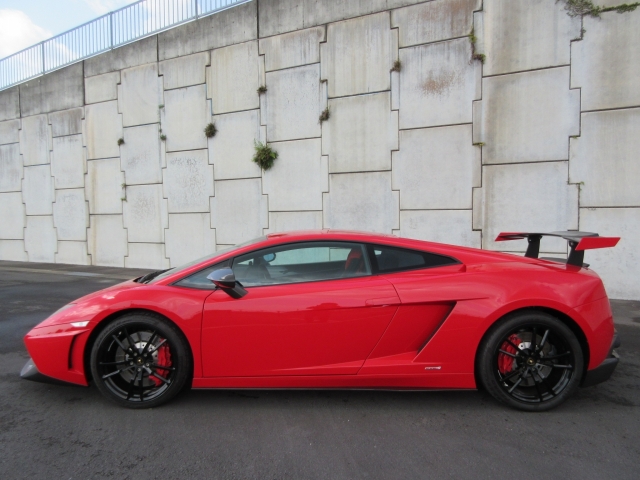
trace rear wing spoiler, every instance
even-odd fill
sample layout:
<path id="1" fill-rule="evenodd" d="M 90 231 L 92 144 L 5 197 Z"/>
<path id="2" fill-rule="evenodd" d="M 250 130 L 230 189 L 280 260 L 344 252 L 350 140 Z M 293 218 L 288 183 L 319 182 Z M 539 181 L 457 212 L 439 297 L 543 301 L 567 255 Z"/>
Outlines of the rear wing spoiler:
<path id="1" fill-rule="evenodd" d="M 540 241 L 543 236 L 549 236 L 563 238 L 569 242 L 570 251 L 566 264 L 582 267 L 584 260 L 584 250 L 593 249 L 614 247 L 619 241 L 621 237 L 600 237 L 597 233 L 573 231 L 557 231 L 559 232 L 541 233 L 511 232 L 504 232 L 499 234 L 495 241 L 503 241 L 524 239 L 528 239 L 528 247 L 524 257 L 533 258 L 538 258 L 540 247 Z"/>

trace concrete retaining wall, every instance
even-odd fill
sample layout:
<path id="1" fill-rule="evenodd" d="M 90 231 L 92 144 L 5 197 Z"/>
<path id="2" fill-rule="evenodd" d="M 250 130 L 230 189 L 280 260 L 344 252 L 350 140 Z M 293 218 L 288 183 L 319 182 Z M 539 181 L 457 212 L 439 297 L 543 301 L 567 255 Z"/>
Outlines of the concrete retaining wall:
<path id="1" fill-rule="evenodd" d="M 266 232 L 323 227 L 368 230 L 490 249 L 525 250 L 523 243 L 497 244 L 492 241 L 500 230 L 585 230 L 624 237 L 616 249 L 587 253 L 587 259 L 604 278 L 611 297 L 638 299 L 640 260 L 640 98 L 640 10 L 624 14 L 606 13 L 599 18 L 570 18 L 557 0 L 344 0 L 257 0 L 120 48 L 0 93 L 0 259 L 120 266 L 168 268 Z M 254 141 L 266 141 L 280 155 L 272 169 L 264 173 L 251 161 Z M 550 253 L 566 252 L 564 243 L 549 241 L 542 249 Z M 485 54 L 485 63 L 473 59 L 469 33 L 474 29 L 476 53 Z M 219 131 L 209 139 L 202 131 L 212 121 Z M 328 107 L 331 117 L 321 124 L 318 116 Z"/>

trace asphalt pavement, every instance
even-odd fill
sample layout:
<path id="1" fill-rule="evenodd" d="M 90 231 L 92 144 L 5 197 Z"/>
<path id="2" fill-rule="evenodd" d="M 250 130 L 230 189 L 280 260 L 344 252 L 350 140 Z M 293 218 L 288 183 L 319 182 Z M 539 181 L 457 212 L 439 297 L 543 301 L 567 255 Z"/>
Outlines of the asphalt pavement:
<path id="1" fill-rule="evenodd" d="M 582 390 L 554 411 L 543 413 L 524 413 L 501 406 L 484 392 L 284 391 L 188 391 L 161 408 L 134 411 L 121 408 L 102 398 L 96 388 L 50 386 L 21 380 L 18 373 L 28 357 L 22 341 L 24 334 L 56 309 L 78 297 L 145 272 L 121 269 L 10 262 L 0 262 L 0 479 L 84 479 L 88 478 L 151 479 L 203 478 L 210 479 L 407 479 L 440 478 L 637 479 L 640 465 L 640 302 L 612 301 L 616 323 L 622 340 L 620 365 L 609 382 Z"/>

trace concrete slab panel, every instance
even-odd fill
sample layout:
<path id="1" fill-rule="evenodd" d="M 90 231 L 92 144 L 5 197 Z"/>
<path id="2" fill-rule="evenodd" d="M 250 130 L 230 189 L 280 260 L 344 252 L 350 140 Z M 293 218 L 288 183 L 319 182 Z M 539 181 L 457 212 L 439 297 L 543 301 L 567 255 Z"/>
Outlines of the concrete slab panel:
<path id="1" fill-rule="evenodd" d="M 18 118 L 20 117 L 19 88 L 19 85 L 0 92 L 0 121 Z"/>
<path id="2" fill-rule="evenodd" d="M 321 108 L 320 64 L 309 65 L 272 72 L 266 74 L 268 89 L 266 93 L 267 113 L 267 137 L 269 141 L 278 141 L 320 137 L 321 133 L 321 127 L 319 119 Z"/>
<path id="3" fill-rule="evenodd" d="M 573 88 L 580 87 L 582 96 L 582 110 L 590 110 L 640 106 L 640 91 L 637 80 L 640 76 L 640 51 L 637 47 L 640 42 L 640 9 L 622 14 L 612 12 L 602 14 L 600 18 L 585 17 L 583 21 L 586 32 L 582 41 L 572 43 L 572 75 L 571 84 Z M 615 4 L 623 3 L 617 0 Z"/>
<path id="4" fill-rule="evenodd" d="M 261 179 L 244 179 L 240 180 L 216 181 L 216 196 L 211 199 L 211 226 L 216 229 L 216 239 L 219 244 L 236 244 L 262 235 L 263 229 L 268 227 L 268 214 L 267 197 L 262 194 Z"/>
<path id="5" fill-rule="evenodd" d="M 127 185 L 158 183 L 162 183 L 161 157 L 159 131 L 159 124 L 152 124 L 134 127 L 124 128 L 124 139 L 125 143 L 120 147 L 121 157 L 121 165 L 125 175 L 125 180 Z"/>
<path id="6" fill-rule="evenodd" d="M 165 233 L 165 241 L 166 257 L 170 259 L 170 266 L 175 267 L 212 253 L 216 252 L 216 231 L 210 227 L 210 215 L 207 213 L 194 213 L 190 214 L 169 214 L 169 227 Z"/>
<path id="7" fill-rule="evenodd" d="M 97 103 L 117 99 L 117 85 L 120 84 L 121 79 L 120 71 L 112 72 L 85 78 L 85 104 Z"/>
<path id="8" fill-rule="evenodd" d="M 122 215 L 90 215 L 90 227 L 88 231 L 88 247 L 91 257 L 93 265 L 120 267 L 124 267 L 124 259 L 128 252 L 127 247 L 127 236 L 126 231 L 123 227 L 123 222 Z"/>
<path id="9" fill-rule="evenodd" d="M 116 157 L 120 155 L 120 149 L 118 145 L 118 139 L 123 138 L 122 121 L 122 115 L 118 113 L 117 101 L 111 101 L 86 106 L 85 133 L 85 140 L 87 148 L 87 157 L 89 160 L 94 159 Z"/>
<path id="10" fill-rule="evenodd" d="M 158 46 L 159 60 L 164 60 L 222 47 L 252 40 L 257 38 L 257 1 L 243 4 L 169 30 L 158 35 Z"/>
<path id="11" fill-rule="evenodd" d="M 27 215 L 52 215 L 52 203 L 54 200 L 54 188 L 53 179 L 51 175 L 51 169 L 49 165 L 41 165 L 24 168 L 23 195 Z"/>
<path id="12" fill-rule="evenodd" d="M 543 0 L 515 1 L 511 0 L 485 0 L 483 4 L 484 41 L 483 52 L 486 56 L 483 75 L 491 75 L 564 65 L 568 65 L 571 61 L 570 48 L 571 40 L 580 36 L 581 21 L 579 17 L 570 17 L 564 9 L 566 3 Z"/>
<path id="13" fill-rule="evenodd" d="M 57 246 L 57 252 L 55 255 L 55 263 L 81 265 L 91 265 L 91 258 L 88 254 L 87 242 L 63 241 L 58 241 Z"/>
<path id="14" fill-rule="evenodd" d="M 209 212 L 209 197 L 214 196 L 213 166 L 209 165 L 208 160 L 207 150 L 193 150 L 174 153 L 167 153 L 167 168 L 163 170 L 164 186 L 164 195 L 168 200 L 168 211 L 172 213 Z"/>
<path id="15" fill-rule="evenodd" d="M 15 143 L 19 143 L 19 138 L 20 120 L 16 119 L 17 120 L 12 120 L 0 122 L 0 145 Z"/>
<path id="16" fill-rule="evenodd" d="M 265 234 L 270 233 L 291 231 L 298 230 L 317 230 L 322 229 L 322 211 L 307 211 L 305 212 L 269 212 L 269 228 L 264 231 Z"/>
<path id="17" fill-rule="evenodd" d="M 52 134 L 53 137 L 63 136 L 77 134 L 82 134 L 82 120 L 84 117 L 84 108 L 75 108 L 73 109 L 50 113 L 49 116 L 49 123 L 51 124 Z"/>
<path id="18" fill-rule="evenodd" d="M 164 248 L 164 244 L 142 243 L 129 243 L 128 248 L 128 255 L 125 259 L 125 268 L 132 268 L 168 269 L 170 265 L 169 259 L 165 258 Z"/>
<path id="19" fill-rule="evenodd" d="M 570 164 L 570 182 L 581 183 L 580 194 L 580 207 L 615 207 L 640 206 L 640 164 L 637 160 L 638 151 L 640 151 L 640 108 L 586 113 L 582 114 L 582 129 L 580 137 L 571 139 Z"/>
<path id="20" fill-rule="evenodd" d="M 327 25 L 327 42 L 321 45 L 322 55 L 322 79 L 328 80 L 329 92 L 329 97 L 352 95 L 381 91 L 390 89 L 390 76 L 389 71 L 393 64 L 391 48 L 392 40 L 389 13 L 385 12 Z"/>
<path id="21" fill-rule="evenodd" d="M 475 248 L 481 248 L 481 233 L 472 229 L 472 210 L 408 210 L 400 212 L 400 236 L 441 243 L 465 246 Z"/>
<path id="22" fill-rule="evenodd" d="M 485 166 L 483 172 L 484 217 L 483 240 L 483 248 L 506 251 L 526 251 L 526 241 L 493 242 L 497 235 L 504 231 L 539 231 L 543 232 L 573 230 L 578 229 L 578 186 L 568 184 L 568 162 L 546 162 L 525 164 Z M 548 252 L 566 253 L 566 240 L 548 240 L 541 246 Z"/>
<path id="23" fill-rule="evenodd" d="M 399 50 L 402 69 L 399 80 L 400 129 L 466 123 L 472 122 L 472 102 L 476 97 L 476 91 L 480 80 L 481 64 L 477 62 L 470 62 L 471 48 L 467 38 L 408 48 Z"/>
<path id="24" fill-rule="evenodd" d="M 579 134 L 579 126 L 580 94 L 578 90 L 569 90 L 569 67 L 556 68 L 487 78 L 483 79 L 483 97 L 480 108 L 482 138 L 473 140 L 485 143 L 483 150 L 483 163 L 511 163 L 533 161 L 542 161 L 567 159 L 569 136 Z"/>
<path id="25" fill-rule="evenodd" d="M 618 236 L 622 238 L 615 248 L 594 250 L 590 250 L 585 253 L 585 260 L 602 279 L 609 297 L 617 299 L 637 300 L 640 289 L 640 282 L 637 273 L 640 268 L 640 246 L 637 240 L 640 236 L 640 208 L 580 208 L 580 230 L 596 232 L 603 236 Z"/>
<path id="26" fill-rule="evenodd" d="M 218 180 L 261 177 L 261 170 L 252 160 L 254 153 L 254 142 L 260 140 L 260 110 L 250 110 L 248 111 L 214 116 L 214 121 L 219 133 L 208 140 L 209 162 L 214 165 L 214 178 Z"/>
<path id="27" fill-rule="evenodd" d="M 212 99 L 213 114 L 219 114 L 259 108 L 259 97 L 257 92 L 259 81 L 258 41 L 252 41 L 219 49 L 211 51 L 211 66 L 207 70 L 207 97 Z"/>
<path id="28" fill-rule="evenodd" d="M 23 117 L 84 106 L 84 88 L 82 63 L 77 63 L 29 81 L 20 85 L 20 109 Z"/>
<path id="29" fill-rule="evenodd" d="M 89 215 L 88 208 L 83 187 L 78 189 L 73 189 L 57 190 L 55 193 L 55 202 L 53 206 L 53 221 L 57 231 L 58 240 L 65 240 L 86 241 L 87 237 L 87 229 L 89 225 Z"/>
<path id="30" fill-rule="evenodd" d="M 279 157 L 270 170 L 264 172 L 263 179 L 263 192 L 269 196 L 269 208 L 271 212 L 280 211 L 322 210 L 323 201 L 322 193 L 328 191 L 328 163 L 327 158 L 321 156 L 321 139 L 311 139 L 276 143 L 274 147 L 278 151 Z"/>
<path id="31" fill-rule="evenodd" d="M 26 221 L 25 238 L 24 242 L 29 262 L 38 262 L 55 263 L 55 255 L 57 248 L 57 239 L 52 216 L 48 215 L 46 216 L 27 216 Z"/>
<path id="32" fill-rule="evenodd" d="M 208 107 L 206 96 L 206 85 L 194 86 L 172 90 L 165 92 L 165 108 L 161 111 L 163 133 L 167 135 L 166 144 L 167 151 L 177 151 L 207 148 L 207 138 L 204 133 L 205 126 L 210 122 L 211 117 Z"/>
<path id="33" fill-rule="evenodd" d="M 210 55 L 208 51 L 164 61 L 159 63 L 159 74 L 163 76 L 163 85 L 165 90 L 178 88 L 201 84 L 204 84 L 206 80 L 206 66 L 210 64 Z"/>
<path id="34" fill-rule="evenodd" d="M 392 189 L 400 191 L 400 209 L 472 209 L 472 187 L 481 185 L 474 183 L 474 171 L 480 172 L 481 166 L 480 149 L 472 145 L 472 125 L 455 126 L 400 131 L 400 150 L 393 153 Z"/>
<path id="35" fill-rule="evenodd" d="M 385 233 L 392 233 L 392 230 L 399 228 L 399 194 L 391 190 L 391 172 L 372 172 L 370 173 L 334 174 L 329 177 L 330 188 L 329 193 L 324 193 L 324 228 L 355 230 Z"/>
<path id="36" fill-rule="evenodd" d="M 270 71 L 305 65 L 320 62 L 320 42 L 325 41 L 325 27 L 321 26 L 271 37 L 265 39 L 261 39 L 259 44 L 260 54 L 265 55 L 266 63 L 266 71 Z"/>
<path id="37" fill-rule="evenodd" d="M 55 188 L 59 189 L 84 187 L 86 167 L 85 150 L 82 144 L 82 134 L 53 138 L 53 150 L 51 156 L 51 171 L 54 178 Z"/>
<path id="38" fill-rule="evenodd" d="M 15 240 L 24 238 L 25 216 L 25 207 L 22 198 L 22 193 L 18 192 L 12 193 L 0 193 L 0 239 L 6 240 L 13 239 Z"/>
<path id="39" fill-rule="evenodd" d="M 89 202 L 90 214 L 122 214 L 122 199 L 125 195 L 124 182 L 124 176 L 120 169 L 120 161 L 118 158 L 97 160 L 87 162 L 86 193 L 86 197 Z"/>
<path id="40" fill-rule="evenodd" d="M 416 45 L 467 36 L 473 27 L 473 11 L 482 8 L 482 0 L 437 0 L 398 9 L 391 12 L 391 28 L 399 28 L 399 44 L 401 48 Z"/>
<path id="41" fill-rule="evenodd" d="M 23 240 L 0 240 L 0 260 L 11 261 L 28 261 L 28 258 L 25 249 Z"/>
<path id="42" fill-rule="evenodd" d="M 381 93 L 333 99 L 329 99 L 330 119 L 323 124 L 322 150 L 324 154 L 329 156 L 329 168 L 332 173 L 343 172 L 391 170 L 391 150 L 398 149 L 398 111 L 391 111 L 390 93 Z"/>
<path id="43" fill-rule="evenodd" d="M 158 76 L 158 65 L 153 63 L 123 70 L 121 73 L 121 87 L 119 101 L 119 111 L 122 113 L 123 125 L 125 127 L 159 122 L 159 105 L 163 104 L 162 95 L 162 87 L 161 80 Z"/>
<path id="44" fill-rule="evenodd" d="M 158 47 L 157 36 L 151 36 L 123 46 L 88 59 L 84 61 L 84 73 L 85 77 L 89 77 L 115 71 L 150 63 L 158 62 Z"/>
<path id="45" fill-rule="evenodd" d="M 46 114 L 28 117 L 22 119 L 22 128 L 20 131 L 20 147 L 23 157 L 23 161 L 25 166 L 41 165 L 50 163 L 49 152 L 51 148 L 51 132 Z"/>
<path id="46" fill-rule="evenodd" d="M 20 154 L 19 144 L 16 143 L 0 146 L 0 192 L 20 192 L 22 187 L 23 169 L 22 161 Z"/>
<path id="47" fill-rule="evenodd" d="M 164 242 L 164 230 L 167 226 L 168 221 L 166 201 L 163 197 L 162 185 L 159 184 L 155 185 L 148 185 L 130 186 L 126 187 L 127 201 L 123 203 L 123 217 L 124 227 L 128 229 L 128 242 L 137 242 L 160 243 Z"/>

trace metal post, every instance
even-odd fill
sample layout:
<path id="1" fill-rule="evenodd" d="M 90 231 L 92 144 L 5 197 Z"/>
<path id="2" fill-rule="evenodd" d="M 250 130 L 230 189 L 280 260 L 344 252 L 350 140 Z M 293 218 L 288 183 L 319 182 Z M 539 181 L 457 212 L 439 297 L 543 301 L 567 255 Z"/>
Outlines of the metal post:
<path id="1" fill-rule="evenodd" d="M 195 19 L 198 19 L 198 0 L 193 0 L 195 16 Z"/>
<path id="2" fill-rule="evenodd" d="M 44 46 L 44 42 L 45 41 L 41 42 L 41 47 L 42 65 L 42 73 L 44 76 L 45 72 L 45 55 Z"/>
<path id="3" fill-rule="evenodd" d="M 110 12 L 109 15 L 110 35 L 110 48 L 113 49 L 114 47 L 114 41 L 113 37 L 114 33 L 113 24 L 113 12 Z"/>

